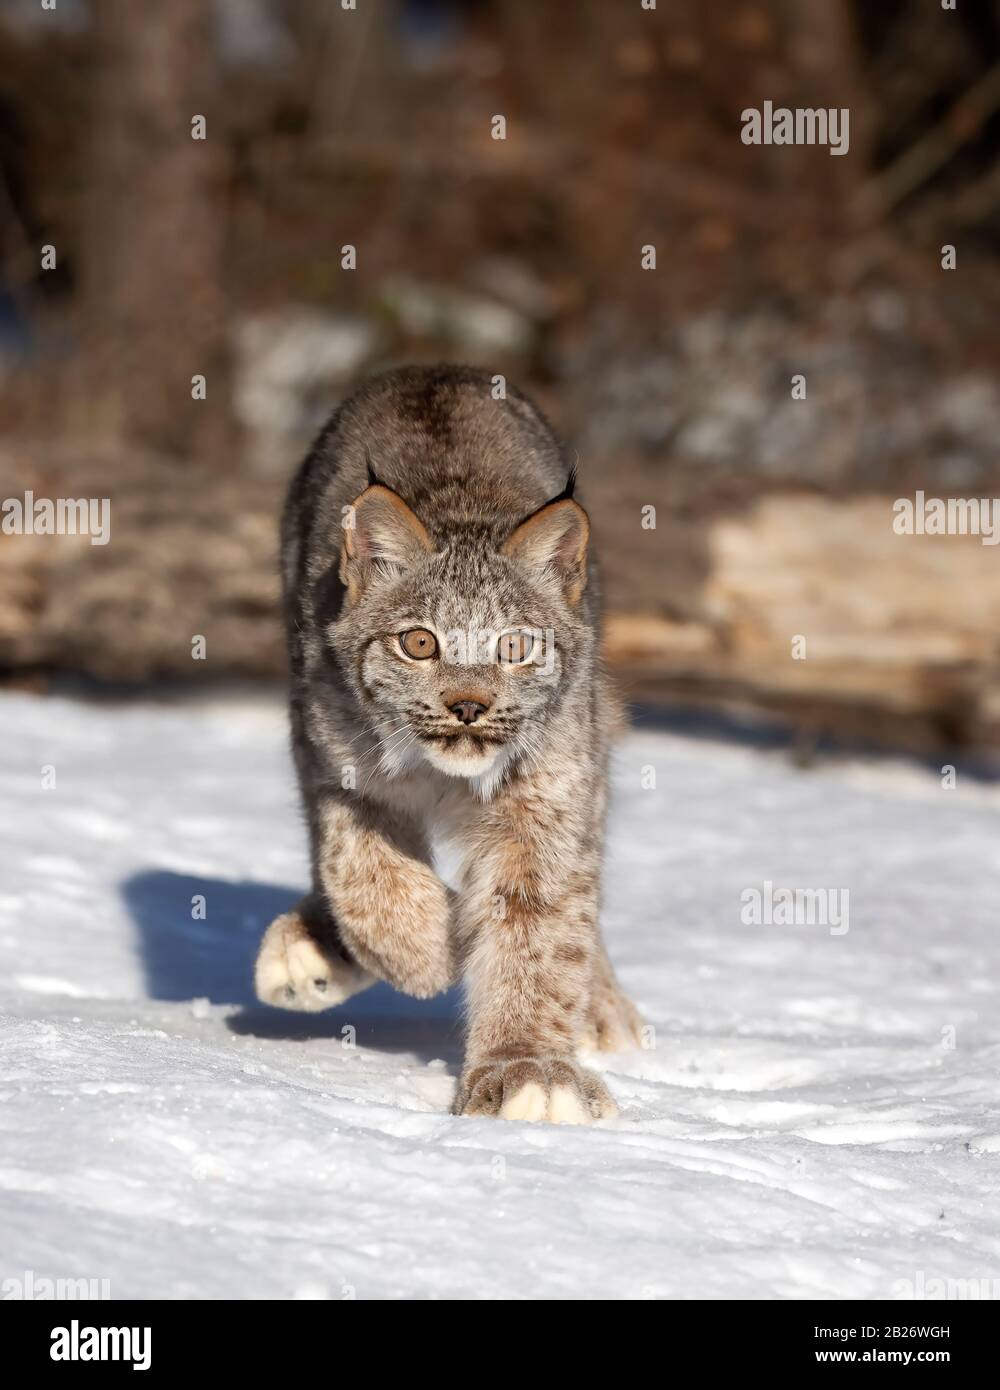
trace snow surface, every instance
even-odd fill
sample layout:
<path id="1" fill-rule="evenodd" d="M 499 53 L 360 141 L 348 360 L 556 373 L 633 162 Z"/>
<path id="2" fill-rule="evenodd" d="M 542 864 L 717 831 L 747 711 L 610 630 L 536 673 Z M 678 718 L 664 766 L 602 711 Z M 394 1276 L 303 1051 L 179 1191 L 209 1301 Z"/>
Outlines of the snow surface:
<path id="1" fill-rule="evenodd" d="M 280 707 L 263 703 L 101 706 L 12 695 L 0 699 L 4 776 L 0 902 L 0 1277 L 109 1278 L 112 1297 L 492 1298 L 895 1297 L 932 1279 L 990 1280 L 1000 1278 L 1000 1064 L 997 789 L 968 783 L 947 791 L 937 775 L 900 765 L 838 765 L 800 772 L 781 755 L 654 733 L 632 734 L 618 751 L 604 921 L 612 956 L 655 1032 L 655 1047 L 597 1059 L 622 1107 L 620 1117 L 588 1129 L 453 1118 L 447 1112 L 460 1059 L 460 1001 L 453 996 L 418 1004 L 380 986 L 330 1014 L 301 1016 L 255 1005 L 248 984 L 257 940 L 271 916 L 295 900 L 306 879 L 304 844 Z M 780 886 L 849 888 L 851 928 L 743 925 L 740 893 L 768 881 Z M 191 920 L 191 901 L 205 896 L 207 920 Z M 56 787 L 43 789 L 44 767 L 55 768 Z"/>

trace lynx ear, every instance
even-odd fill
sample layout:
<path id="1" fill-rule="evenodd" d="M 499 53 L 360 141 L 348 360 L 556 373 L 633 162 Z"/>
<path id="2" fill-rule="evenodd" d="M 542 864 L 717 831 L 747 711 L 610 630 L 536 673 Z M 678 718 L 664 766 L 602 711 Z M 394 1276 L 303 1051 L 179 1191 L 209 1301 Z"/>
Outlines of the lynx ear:
<path id="1" fill-rule="evenodd" d="M 349 601 L 355 601 L 375 572 L 402 571 L 433 551 L 433 543 L 423 524 L 402 498 L 390 488 L 377 483 L 370 486 L 356 498 L 344 523 L 340 575 L 347 589 Z"/>
<path id="2" fill-rule="evenodd" d="M 584 589 L 587 581 L 587 547 L 589 536 L 589 520 L 583 508 L 569 496 L 560 496 L 533 513 L 520 524 L 504 544 L 502 552 L 538 579 L 553 573 L 560 579 L 569 603 L 577 603 Z"/>

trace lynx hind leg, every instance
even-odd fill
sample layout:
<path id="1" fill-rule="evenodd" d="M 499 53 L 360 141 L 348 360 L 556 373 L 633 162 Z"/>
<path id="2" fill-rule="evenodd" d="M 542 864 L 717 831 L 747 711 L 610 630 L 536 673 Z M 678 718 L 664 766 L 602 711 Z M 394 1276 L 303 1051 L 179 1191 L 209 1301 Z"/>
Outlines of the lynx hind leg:
<path id="1" fill-rule="evenodd" d="M 641 1045 L 643 1024 L 641 1015 L 620 987 L 603 947 L 597 963 L 589 1007 L 580 1043 L 581 1050 L 617 1052 L 630 1050 Z"/>
<path id="2" fill-rule="evenodd" d="M 261 943 L 255 967 L 255 985 L 257 996 L 263 1003 L 291 1010 L 315 1012 L 336 1006 L 375 982 L 374 977 L 343 955 L 327 937 L 332 937 L 332 928 L 322 930 L 307 898 L 293 910 L 278 917 L 270 924 Z"/>

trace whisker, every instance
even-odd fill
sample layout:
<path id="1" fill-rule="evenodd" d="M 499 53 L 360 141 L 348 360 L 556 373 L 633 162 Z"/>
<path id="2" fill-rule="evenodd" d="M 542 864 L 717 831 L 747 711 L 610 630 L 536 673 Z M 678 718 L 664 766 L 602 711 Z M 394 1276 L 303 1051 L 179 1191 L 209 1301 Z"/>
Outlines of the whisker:
<path id="1" fill-rule="evenodd" d="M 359 764 L 366 758 L 387 743 L 399 733 L 408 726 L 408 721 L 404 718 L 401 723 L 395 726 L 386 737 L 363 751 L 359 756 L 357 760 Z"/>
<path id="2" fill-rule="evenodd" d="M 408 745 L 405 737 L 406 733 L 411 733 L 411 738 L 415 736 L 407 723 L 402 730 L 398 730 L 390 737 L 396 737 L 400 734 L 404 735 L 403 739 L 392 747 L 384 749 L 378 761 L 371 770 L 362 789 L 361 793 L 362 799 L 370 782 L 376 773 L 383 767 L 386 757 L 393 753 L 400 751 Z"/>

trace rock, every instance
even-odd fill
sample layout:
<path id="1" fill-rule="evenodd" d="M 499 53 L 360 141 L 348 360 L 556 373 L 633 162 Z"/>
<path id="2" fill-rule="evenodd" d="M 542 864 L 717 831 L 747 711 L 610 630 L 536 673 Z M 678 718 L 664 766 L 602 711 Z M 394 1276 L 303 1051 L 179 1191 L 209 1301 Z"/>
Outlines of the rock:
<path id="1" fill-rule="evenodd" d="M 469 278 L 472 284 L 498 302 L 506 305 L 529 322 L 541 324 L 550 321 L 560 310 L 565 296 L 545 281 L 523 262 L 513 257 L 493 256 L 482 259 L 473 266 Z"/>
<path id="2" fill-rule="evenodd" d="M 535 330 L 523 314 L 491 297 L 475 294 L 449 286 L 419 281 L 408 275 L 395 275 L 384 279 L 379 288 L 379 302 L 405 336 L 435 344 L 457 357 L 476 362 L 488 362 L 492 355 L 520 356 L 530 351 Z"/>
<path id="3" fill-rule="evenodd" d="M 244 319 L 235 329 L 234 411 L 247 436 L 247 458 L 251 471 L 259 477 L 285 473 L 304 450 L 332 408 L 375 353 L 378 343 L 377 329 L 371 320 L 323 313 L 313 308 L 288 308 Z"/>

